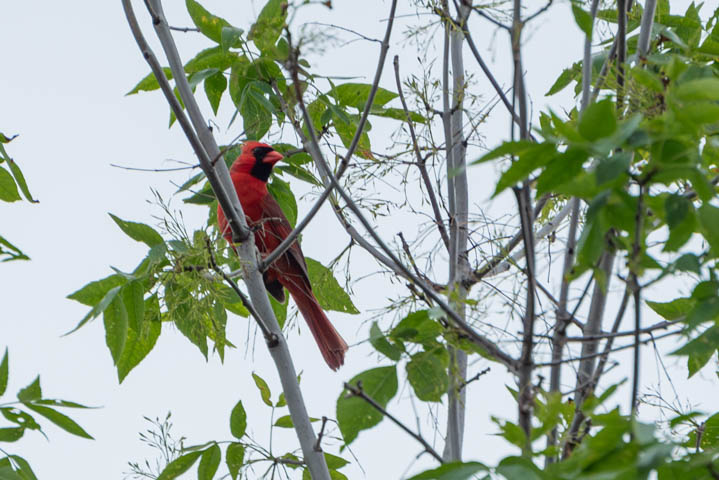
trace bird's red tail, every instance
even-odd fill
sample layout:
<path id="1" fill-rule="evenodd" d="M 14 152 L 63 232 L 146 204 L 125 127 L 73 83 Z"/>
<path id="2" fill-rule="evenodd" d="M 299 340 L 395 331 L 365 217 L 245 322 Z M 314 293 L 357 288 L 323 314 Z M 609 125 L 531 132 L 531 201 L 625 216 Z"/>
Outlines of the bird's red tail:
<path id="1" fill-rule="evenodd" d="M 302 285 L 286 285 L 300 312 L 305 319 L 328 366 L 333 370 L 337 370 L 344 362 L 344 355 L 348 348 L 347 344 L 332 325 L 311 291 L 307 291 Z"/>

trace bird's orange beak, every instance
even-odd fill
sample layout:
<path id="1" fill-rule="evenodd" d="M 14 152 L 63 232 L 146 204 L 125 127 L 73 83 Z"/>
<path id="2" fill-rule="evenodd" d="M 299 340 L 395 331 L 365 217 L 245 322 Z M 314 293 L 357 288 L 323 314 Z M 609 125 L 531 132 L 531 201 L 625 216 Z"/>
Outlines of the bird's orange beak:
<path id="1" fill-rule="evenodd" d="M 263 160 L 265 163 L 269 163 L 273 165 L 284 158 L 282 154 L 274 150 L 269 152 L 264 156 Z"/>

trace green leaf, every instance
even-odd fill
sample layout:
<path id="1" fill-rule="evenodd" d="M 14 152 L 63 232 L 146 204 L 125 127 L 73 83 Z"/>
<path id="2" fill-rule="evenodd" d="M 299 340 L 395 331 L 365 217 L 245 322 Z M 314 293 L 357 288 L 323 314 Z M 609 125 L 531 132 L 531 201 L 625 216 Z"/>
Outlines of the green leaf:
<path id="1" fill-rule="evenodd" d="M 264 97 L 264 93 L 260 89 L 257 82 L 249 82 L 243 91 L 238 109 L 243 119 L 243 127 L 248 138 L 261 139 L 270 129 L 272 122 L 272 117 L 271 113 L 274 108 L 270 102 Z"/>
<path id="2" fill-rule="evenodd" d="M 75 300 L 85 305 L 93 307 L 99 303 L 111 289 L 118 287 L 126 283 L 127 279 L 118 274 L 114 274 L 99 280 L 89 283 L 75 292 L 67 296 L 68 299 Z"/>
<path id="3" fill-rule="evenodd" d="M 392 360 L 397 361 L 401 358 L 402 350 L 390 343 L 380 329 L 376 321 L 374 321 L 370 329 L 370 342 L 375 349 Z"/>
<path id="4" fill-rule="evenodd" d="M 5 239 L 4 237 L 0 236 L 0 257 L 5 254 L 8 258 L 0 260 L 4 262 L 16 260 L 29 260 L 29 257 L 26 255 L 18 248 Z M 9 250 L 5 250 L 1 247 L 5 247 Z"/>
<path id="5" fill-rule="evenodd" d="M 700 335 L 672 353 L 672 355 L 685 356 L 689 356 L 688 360 L 689 378 L 697 372 L 707 363 L 719 346 L 719 327 L 715 325 L 705 331 Z"/>
<path id="6" fill-rule="evenodd" d="M 6 428 L 0 428 L 0 442 L 14 442 L 20 439 L 23 435 L 25 431 L 25 427 L 10 427 Z"/>
<path id="7" fill-rule="evenodd" d="M 282 428 L 293 428 L 293 423 L 290 415 L 285 415 L 275 420 L 274 426 Z M 309 417 L 310 422 L 315 422 L 319 421 L 319 418 Z"/>
<path id="8" fill-rule="evenodd" d="M 705 77 L 684 82 L 676 88 L 676 93 L 679 98 L 686 101 L 705 100 L 719 100 L 719 79 L 712 77 Z"/>
<path id="9" fill-rule="evenodd" d="M 705 203 L 698 210 L 698 217 L 704 232 L 705 237 L 711 247 L 712 252 L 715 256 L 719 254 L 719 208 L 713 206 Z"/>
<path id="10" fill-rule="evenodd" d="M 202 454 L 198 469 L 198 480 L 211 480 L 213 479 L 221 461 L 221 452 L 220 448 L 217 444 L 213 444 L 212 446 L 205 450 Z"/>
<path id="11" fill-rule="evenodd" d="M 223 71 L 231 67 L 233 63 L 239 57 L 236 53 L 224 51 L 220 46 L 209 48 L 201 51 L 193 58 L 186 63 L 184 67 L 186 73 L 190 74 L 210 68 L 215 68 L 221 71 Z"/>
<path id="12" fill-rule="evenodd" d="M 268 190 L 277 201 L 291 226 L 294 228 L 297 220 L 298 212 L 296 200 L 290 188 L 288 183 L 274 176 L 271 182 L 267 184 Z"/>
<path id="13" fill-rule="evenodd" d="M 361 398 L 353 396 L 347 397 L 344 391 L 337 400 L 336 415 L 340 430 L 347 446 L 354 441 L 360 431 L 368 429 L 378 424 L 384 416 Z M 395 366 L 388 366 L 371 369 L 361 373 L 352 378 L 348 383 L 356 386 L 359 382 L 365 394 L 372 398 L 383 407 L 396 395 L 398 386 L 396 370 Z"/>
<path id="14" fill-rule="evenodd" d="M 369 97 L 372 87 L 370 84 L 356 83 L 344 83 L 334 87 L 326 94 L 335 98 L 340 105 L 354 107 L 361 111 L 364 109 Z M 381 107 L 390 101 L 398 97 L 398 94 L 380 87 L 378 87 L 373 103 L 372 107 Z"/>
<path id="15" fill-rule="evenodd" d="M 223 28 L 232 26 L 224 19 L 212 14 L 194 0 L 186 0 L 186 7 L 194 23 L 202 34 L 219 44 L 223 43 L 222 32 Z M 227 49 L 231 47 L 238 47 L 242 44 L 236 39 L 226 47 L 223 44 L 223 48 Z"/>
<path id="16" fill-rule="evenodd" d="M 225 457 L 229 472 L 233 480 L 237 479 L 239 471 L 243 464 L 245 449 L 243 445 L 239 443 L 231 443 L 227 446 Z"/>
<path id="17" fill-rule="evenodd" d="M 667 224 L 671 230 L 682 222 L 691 208 L 691 201 L 682 195 L 671 194 L 666 197 L 665 204 L 665 209 Z"/>
<path id="18" fill-rule="evenodd" d="M 123 231 L 127 235 L 134 240 L 144 243 L 150 247 L 161 244 L 164 244 L 164 241 L 159 233 L 149 226 L 141 223 L 128 221 L 123 220 L 112 214 L 109 214 L 115 222 Z"/>
<path id="19" fill-rule="evenodd" d="M 537 179 L 537 195 L 541 195 L 563 184 L 571 182 L 583 172 L 583 167 L 584 163 L 587 159 L 587 152 L 581 149 L 570 147 L 563 153 L 551 159 Z"/>
<path id="20" fill-rule="evenodd" d="M 493 196 L 494 197 L 506 189 L 527 178 L 531 172 L 551 162 L 557 157 L 556 146 L 550 143 L 543 143 L 541 144 L 535 144 L 518 152 L 518 158 L 512 162 L 511 166 L 504 172 L 497 183 Z"/>
<path id="21" fill-rule="evenodd" d="M 263 52 L 273 49 L 280 35 L 287 16 L 287 10 L 288 4 L 287 0 L 269 0 L 265 5 L 259 15 L 257 20 L 249 32 L 248 39 L 253 40 L 258 49 Z"/>
<path id="22" fill-rule="evenodd" d="M 221 30 L 221 40 L 220 42 L 221 46 L 224 50 L 228 50 L 234 47 L 238 47 L 242 45 L 242 37 L 244 30 L 237 28 L 233 26 L 223 26 Z"/>
<path id="23" fill-rule="evenodd" d="M 688 297 L 681 297 L 665 303 L 649 301 L 646 302 L 649 307 L 666 320 L 673 321 L 687 315 L 694 306 L 695 303 L 693 299 Z"/>
<path id="24" fill-rule="evenodd" d="M 628 152 L 618 152 L 608 158 L 600 159 L 595 172 L 597 185 L 602 185 L 615 179 L 628 170 L 633 155 Z"/>
<path id="25" fill-rule="evenodd" d="M 436 343 L 436 339 L 444 330 L 442 326 L 436 321 L 431 318 L 427 310 L 420 310 L 415 312 L 410 313 L 395 326 L 389 335 L 392 340 L 399 341 L 406 341 L 429 345 Z"/>
<path id="26" fill-rule="evenodd" d="M 173 480 L 177 478 L 192 467 L 197 460 L 203 453 L 203 451 L 194 451 L 179 457 L 168 464 L 157 478 L 157 480 Z"/>
<path id="27" fill-rule="evenodd" d="M 123 351 L 128 334 L 128 314 L 121 296 L 116 296 L 110 304 L 104 311 L 103 317 L 106 336 L 106 343 L 111 353 L 115 365 L 116 365 Z"/>
<path id="28" fill-rule="evenodd" d="M 3 465 L 0 462 L 0 480 L 26 480 L 18 474 L 9 464 L 9 461 L 7 465 Z"/>
<path id="29" fill-rule="evenodd" d="M 26 387 L 20 390 L 17 395 L 18 400 L 24 403 L 29 402 L 34 400 L 38 400 L 42 398 L 42 392 L 40 384 L 40 378 L 38 375 L 33 382 Z"/>
<path id="30" fill-rule="evenodd" d="M 591 15 L 587 12 L 583 10 L 577 2 L 572 2 L 572 11 L 576 23 L 585 35 L 590 36 L 592 35 L 593 25 L 593 21 Z"/>
<path id="31" fill-rule="evenodd" d="M 245 433 L 247 425 L 247 419 L 246 412 L 242 404 L 242 402 L 240 399 L 231 412 L 230 421 L 230 429 L 232 434 L 235 438 L 240 439 Z"/>
<path id="32" fill-rule="evenodd" d="M 449 382 L 447 368 L 449 365 L 449 356 L 447 352 L 442 346 L 431 351 L 426 351 L 413 355 L 410 361 L 406 366 L 408 380 L 420 400 L 428 402 L 439 402 L 448 389 Z"/>
<path id="33" fill-rule="evenodd" d="M 128 329 L 126 341 L 120 357 L 116 363 L 118 375 L 118 379 L 121 384 L 131 370 L 139 364 L 155 346 L 156 342 L 160 335 L 162 322 L 160 316 L 160 308 L 157 296 L 153 295 L 144 301 L 144 318 L 137 329 L 132 327 Z"/>
<path id="34" fill-rule="evenodd" d="M 14 177 L 16 182 L 26 199 L 30 202 L 37 203 L 37 200 L 33 199 L 31 194 L 29 191 L 26 181 L 22 172 L 15 161 L 11 157 L 7 161 L 11 172 Z"/>
<path id="35" fill-rule="evenodd" d="M 350 314 L 358 314 L 359 312 L 353 303 L 349 295 L 339 284 L 330 270 L 317 261 L 307 257 L 306 261 L 309 277 L 313 288 L 313 292 L 322 308 L 325 310 L 337 311 Z"/>
<path id="36" fill-rule="evenodd" d="M 616 131 L 617 125 L 615 106 L 611 100 L 607 99 L 591 104 L 582 114 L 579 122 L 578 129 L 581 136 L 590 141 L 594 141 L 600 138 L 609 136 Z"/>
<path id="37" fill-rule="evenodd" d="M 0 167 L 0 200 L 7 202 L 12 202 L 16 201 L 21 200 L 16 184 L 14 179 L 8 171 Z"/>
<path id="38" fill-rule="evenodd" d="M 262 400 L 266 405 L 272 407 L 273 405 L 270 399 L 271 397 L 271 392 L 267 384 L 264 379 L 263 379 L 258 375 L 253 372 L 252 375 L 254 381 L 260 392 Z"/>
<path id="39" fill-rule="evenodd" d="M 139 93 L 141 91 L 153 91 L 159 89 L 159 83 L 153 72 L 150 72 L 147 76 L 142 79 L 133 89 L 129 91 L 126 95 L 127 96 Z M 172 80 L 173 76 L 170 67 L 163 67 L 163 71 L 167 80 Z"/>
<path id="40" fill-rule="evenodd" d="M 480 471 L 488 471 L 487 467 L 480 463 L 476 462 L 450 462 L 433 469 L 425 471 L 407 480 L 466 480 L 471 478 Z"/>
<path id="41" fill-rule="evenodd" d="M 544 96 L 550 96 L 555 94 L 562 90 L 581 75 L 581 63 L 576 63 L 570 68 L 564 69 L 560 75 L 554 83 L 547 92 Z"/>
<path id="42" fill-rule="evenodd" d="M 217 114 L 222 96 L 227 87 L 227 79 L 222 72 L 218 72 L 205 79 L 204 84 L 204 88 L 206 95 L 215 115 Z M 201 178 L 199 175 L 197 178 Z"/>
<path id="43" fill-rule="evenodd" d="M 505 457 L 500 463 L 496 470 L 508 480 L 539 480 L 550 479 L 541 472 L 531 460 L 521 457 Z"/>
<path id="44" fill-rule="evenodd" d="M 0 475 L 3 480 L 17 480 L 18 478 L 22 480 L 38 480 L 35 474 L 27 461 L 22 457 L 15 455 L 10 455 L 0 460 L 0 473 L 2 468 L 11 466 L 10 459 L 12 462 L 17 476 L 11 476 L 4 478 Z"/>
<path id="45" fill-rule="evenodd" d="M 8 381 L 9 377 L 9 358 L 8 349 L 7 346 L 3 358 L 1 363 L 0 361 L 0 398 L 4 394 L 7 388 Z"/>
<path id="46" fill-rule="evenodd" d="M 95 439 L 90 435 L 79 425 L 73 420 L 67 416 L 51 408 L 34 404 L 25 403 L 25 406 L 29 409 L 41 415 L 62 429 L 74 435 L 89 439 Z"/>

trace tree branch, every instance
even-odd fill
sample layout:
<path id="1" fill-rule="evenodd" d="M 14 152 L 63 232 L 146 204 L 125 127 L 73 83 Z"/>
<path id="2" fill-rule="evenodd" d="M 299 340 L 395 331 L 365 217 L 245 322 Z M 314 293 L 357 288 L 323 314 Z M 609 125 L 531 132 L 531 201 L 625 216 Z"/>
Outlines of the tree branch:
<path id="1" fill-rule="evenodd" d="M 433 456 L 439 463 L 444 463 L 443 459 L 422 436 L 412 431 L 398 419 L 391 414 L 371 397 L 364 392 L 360 381 L 359 383 L 355 386 L 348 383 L 344 383 L 344 388 L 349 391 L 351 396 L 355 396 L 362 399 L 384 416 L 389 419 L 423 446 L 426 452 Z"/>
<path id="2" fill-rule="evenodd" d="M 221 153 L 210 131 L 207 127 L 187 81 L 185 73 L 163 12 L 160 0 L 148 0 L 146 4 L 151 13 L 156 31 L 169 61 L 178 90 L 196 130 L 191 129 L 158 62 L 143 36 L 132 9 L 131 0 L 121 0 L 129 23 L 138 44 L 161 86 L 162 90 L 181 124 L 186 135 L 199 157 L 201 165 L 226 215 L 233 233 L 233 239 L 240 242 L 237 250 L 245 266 L 245 280 L 254 308 L 269 330 L 272 341 L 268 345 L 270 353 L 276 365 L 285 396 L 305 460 L 314 479 L 329 480 L 329 473 L 323 454 L 314 450 L 315 436 L 304 403 L 288 348 L 268 300 L 260 273 L 257 268 L 254 241 L 247 226 L 239 200 L 234 191 L 225 162 L 211 162 L 210 158 L 221 159 Z"/>

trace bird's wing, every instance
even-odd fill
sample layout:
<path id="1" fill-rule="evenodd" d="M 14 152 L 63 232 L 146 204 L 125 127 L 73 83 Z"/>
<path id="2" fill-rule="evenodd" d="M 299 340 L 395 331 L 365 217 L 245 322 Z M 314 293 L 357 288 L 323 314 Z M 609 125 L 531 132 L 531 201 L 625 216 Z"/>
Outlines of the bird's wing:
<path id="1" fill-rule="evenodd" d="M 266 238 L 265 243 L 266 249 L 264 253 L 269 254 L 283 240 L 291 233 L 292 229 L 290 224 L 279 205 L 272 195 L 269 193 L 262 198 L 262 225 L 257 225 L 261 231 L 264 227 L 265 237 L 273 237 L 272 239 Z M 306 278 L 309 279 L 305 258 L 296 240 L 285 253 L 297 264 Z"/>

